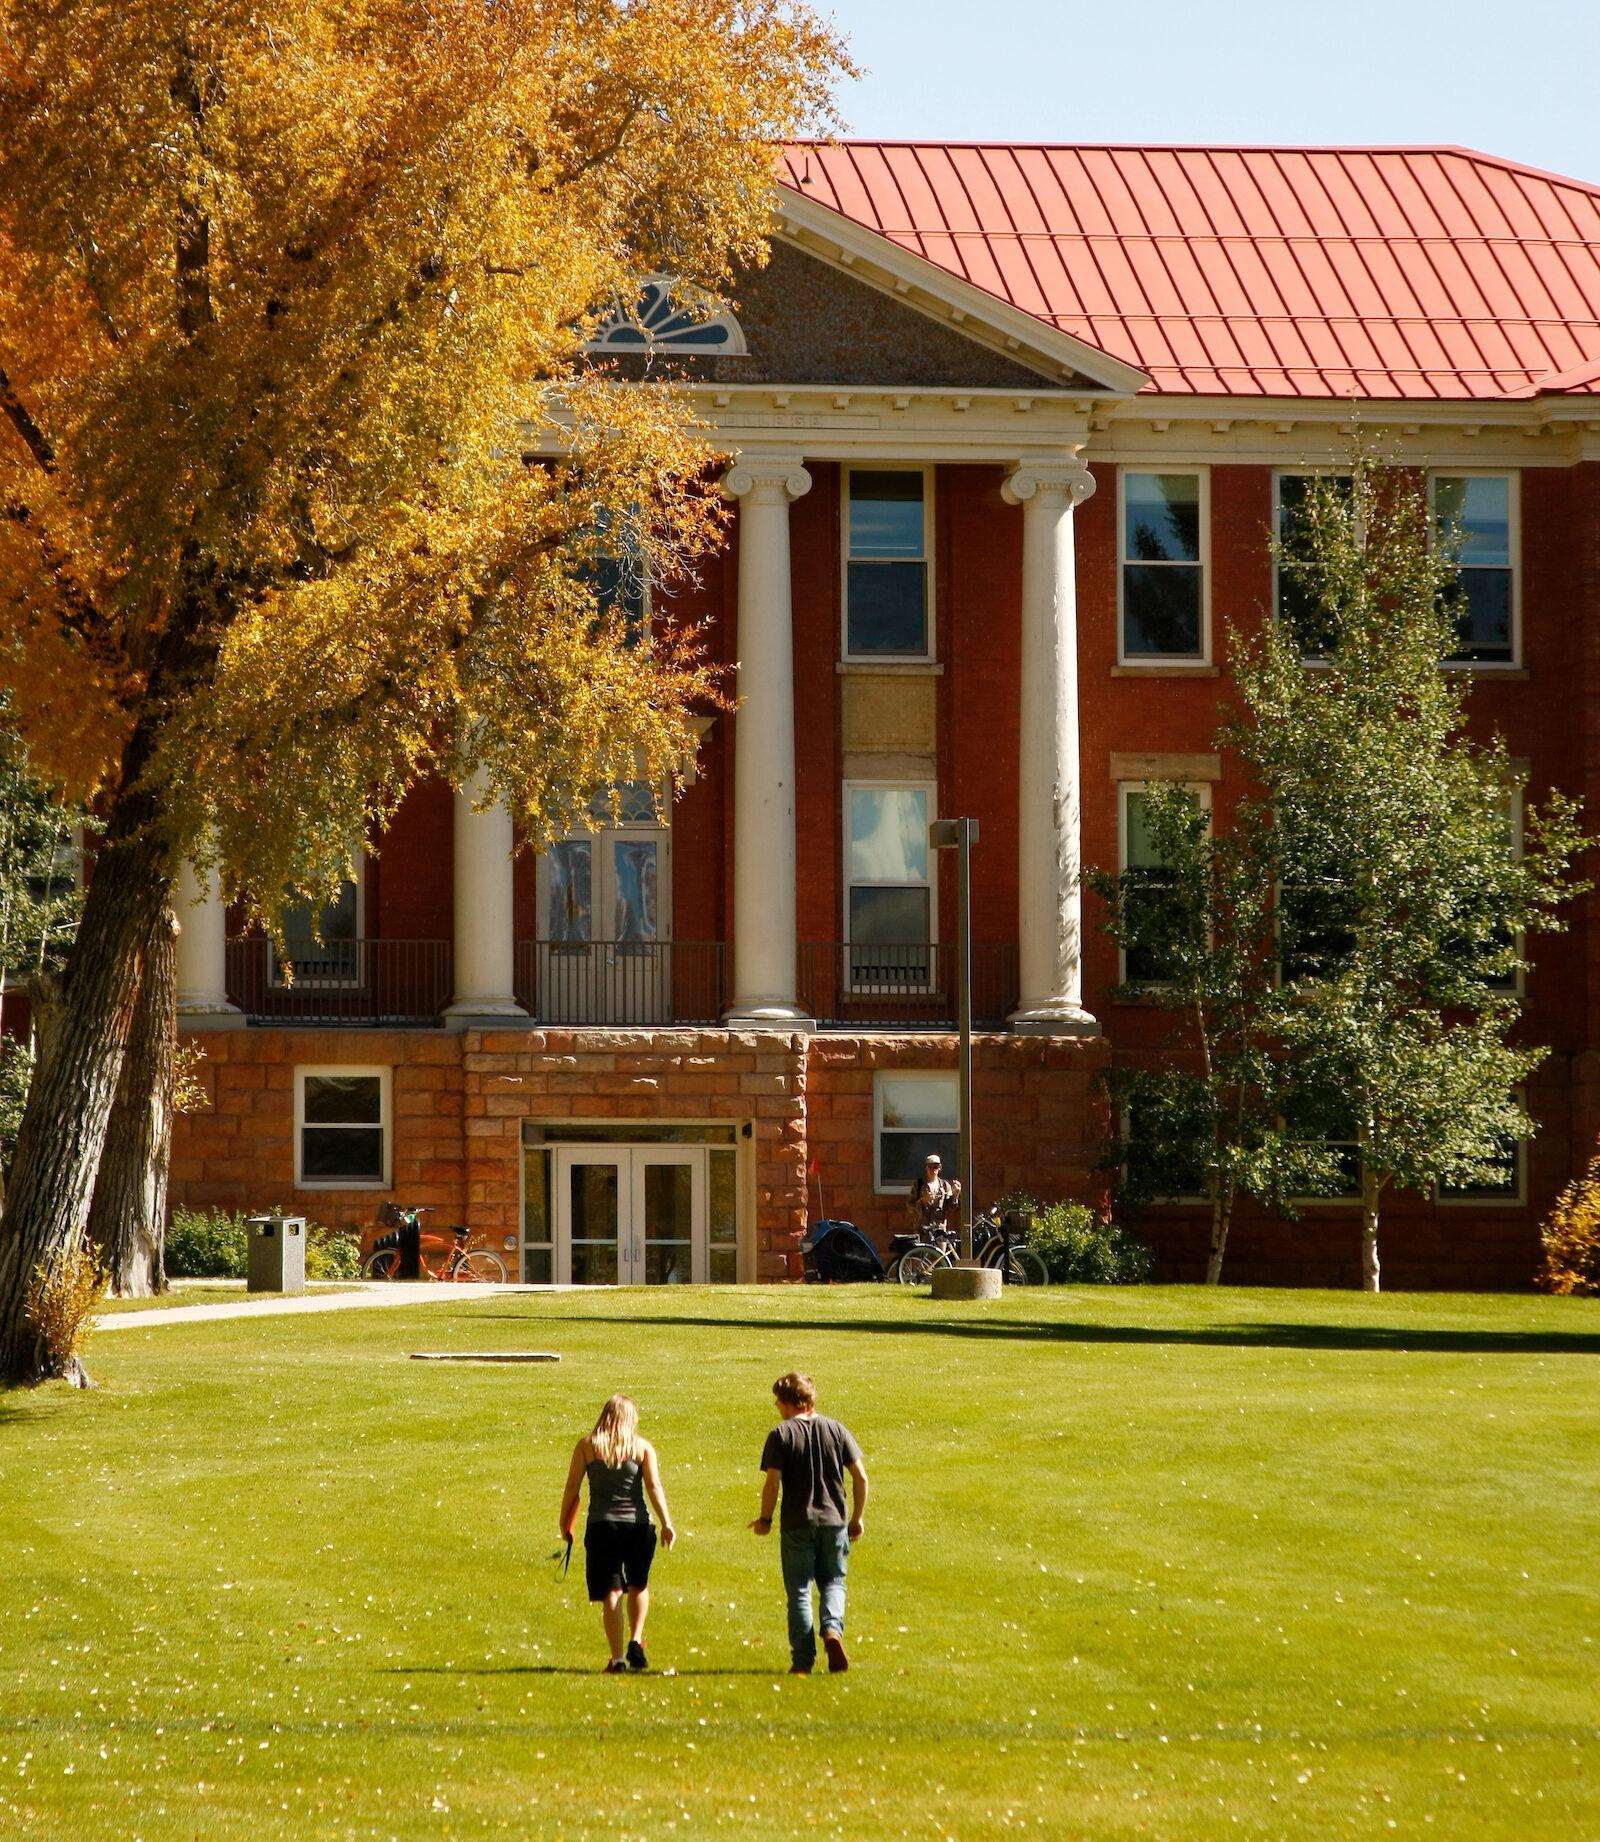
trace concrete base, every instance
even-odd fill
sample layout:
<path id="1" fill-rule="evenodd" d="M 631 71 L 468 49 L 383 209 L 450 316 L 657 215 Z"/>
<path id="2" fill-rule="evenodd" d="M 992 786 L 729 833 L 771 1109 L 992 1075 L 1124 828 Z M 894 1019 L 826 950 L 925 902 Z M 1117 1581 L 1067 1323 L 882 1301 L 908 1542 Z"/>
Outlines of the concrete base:
<path id="1" fill-rule="evenodd" d="M 525 1009 L 512 1000 L 502 1001 L 467 1001 L 453 1004 L 442 1013 L 441 1021 L 446 1030 L 458 1032 L 470 1030 L 501 1030 L 534 1027 L 535 1021 Z"/>
<path id="2" fill-rule="evenodd" d="M 177 1012 L 177 1028 L 182 1033 L 199 1033 L 242 1030 L 248 1028 L 248 1020 L 242 1009 L 227 1003 L 216 1005 L 205 1004 L 187 1006 L 180 1001 Z"/>
<path id="3" fill-rule="evenodd" d="M 952 1266 L 936 1268 L 931 1276 L 932 1297 L 936 1300 L 972 1300 L 997 1298 L 1001 1295 L 1003 1280 L 1000 1270 L 973 1264 L 959 1263 Z"/>

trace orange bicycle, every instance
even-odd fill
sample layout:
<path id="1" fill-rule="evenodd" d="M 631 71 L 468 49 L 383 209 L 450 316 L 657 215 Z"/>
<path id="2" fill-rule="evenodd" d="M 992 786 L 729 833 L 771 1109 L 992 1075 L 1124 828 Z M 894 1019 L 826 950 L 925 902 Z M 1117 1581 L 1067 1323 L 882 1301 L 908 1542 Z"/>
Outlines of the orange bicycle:
<path id="1" fill-rule="evenodd" d="M 434 1249 L 444 1254 L 439 1266 L 431 1265 L 421 1243 L 421 1216 L 432 1211 L 426 1207 L 403 1208 L 388 1204 L 384 1217 L 395 1224 L 391 1232 L 377 1239 L 362 1266 L 363 1277 L 376 1280 L 397 1280 L 401 1275 L 408 1251 L 405 1243 L 414 1238 L 419 1278 L 448 1282 L 506 1282 L 507 1270 L 500 1256 L 489 1249 L 469 1247 L 471 1228 L 461 1224 L 451 1225 L 451 1243 L 443 1246 L 435 1239 Z"/>

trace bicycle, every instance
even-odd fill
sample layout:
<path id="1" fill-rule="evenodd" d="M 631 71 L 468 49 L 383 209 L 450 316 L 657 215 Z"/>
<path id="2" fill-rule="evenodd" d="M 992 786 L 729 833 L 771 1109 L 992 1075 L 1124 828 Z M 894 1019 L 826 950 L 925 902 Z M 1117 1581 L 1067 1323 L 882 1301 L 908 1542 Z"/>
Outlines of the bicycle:
<path id="1" fill-rule="evenodd" d="M 361 1268 L 364 1278 L 388 1281 L 397 1279 L 404 1260 L 403 1238 L 415 1234 L 418 1238 L 419 1276 L 439 1282 L 505 1282 L 509 1276 L 503 1260 L 489 1248 L 469 1249 L 470 1228 L 456 1223 L 449 1229 L 454 1241 L 446 1250 L 442 1265 L 435 1269 L 426 1258 L 420 1245 L 421 1216 L 432 1211 L 427 1207 L 404 1208 L 388 1204 L 385 1217 L 396 1224 L 392 1231 L 376 1240 Z"/>
<path id="2" fill-rule="evenodd" d="M 973 1218 L 973 1258 L 980 1265 L 1000 1270 L 1006 1284 L 1045 1286 L 1049 1284 L 1048 1267 L 1036 1250 L 1014 1241 L 1003 1228 L 994 1209 Z M 926 1230 L 926 1237 L 901 1251 L 892 1269 L 893 1276 L 906 1285 L 926 1283 L 937 1268 L 954 1265 L 960 1256 L 960 1237 L 953 1229 L 941 1226 Z"/>

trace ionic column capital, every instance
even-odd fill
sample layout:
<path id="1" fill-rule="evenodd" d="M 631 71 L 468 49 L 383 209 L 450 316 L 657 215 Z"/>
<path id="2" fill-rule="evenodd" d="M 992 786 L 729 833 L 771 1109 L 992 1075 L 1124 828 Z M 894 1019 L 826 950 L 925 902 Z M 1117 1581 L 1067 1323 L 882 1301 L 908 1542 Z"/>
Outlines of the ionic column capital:
<path id="1" fill-rule="evenodd" d="M 805 468 L 799 455 L 776 455 L 742 454 L 724 476 L 720 484 L 724 496 L 743 500 L 786 505 L 805 495 L 812 485 L 812 478 Z"/>
<path id="2" fill-rule="evenodd" d="M 1071 507 L 1076 507 L 1091 497 L 1096 488 L 1096 480 L 1081 460 L 1030 461 L 1020 463 L 1010 471 L 1002 485 L 1002 496 L 1011 504 L 1023 504 L 1036 499 L 1042 503 L 1056 497 L 1065 497 Z"/>

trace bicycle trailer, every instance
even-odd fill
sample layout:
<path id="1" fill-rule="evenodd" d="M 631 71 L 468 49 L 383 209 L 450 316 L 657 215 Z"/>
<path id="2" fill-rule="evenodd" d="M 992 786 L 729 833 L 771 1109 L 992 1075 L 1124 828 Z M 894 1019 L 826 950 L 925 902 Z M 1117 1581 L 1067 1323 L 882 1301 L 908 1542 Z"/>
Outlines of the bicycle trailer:
<path id="1" fill-rule="evenodd" d="M 882 1282 L 886 1277 L 884 1265 L 870 1241 L 854 1224 L 843 1220 L 825 1219 L 812 1223 L 801 1245 L 806 1281 L 820 1283 Z"/>

